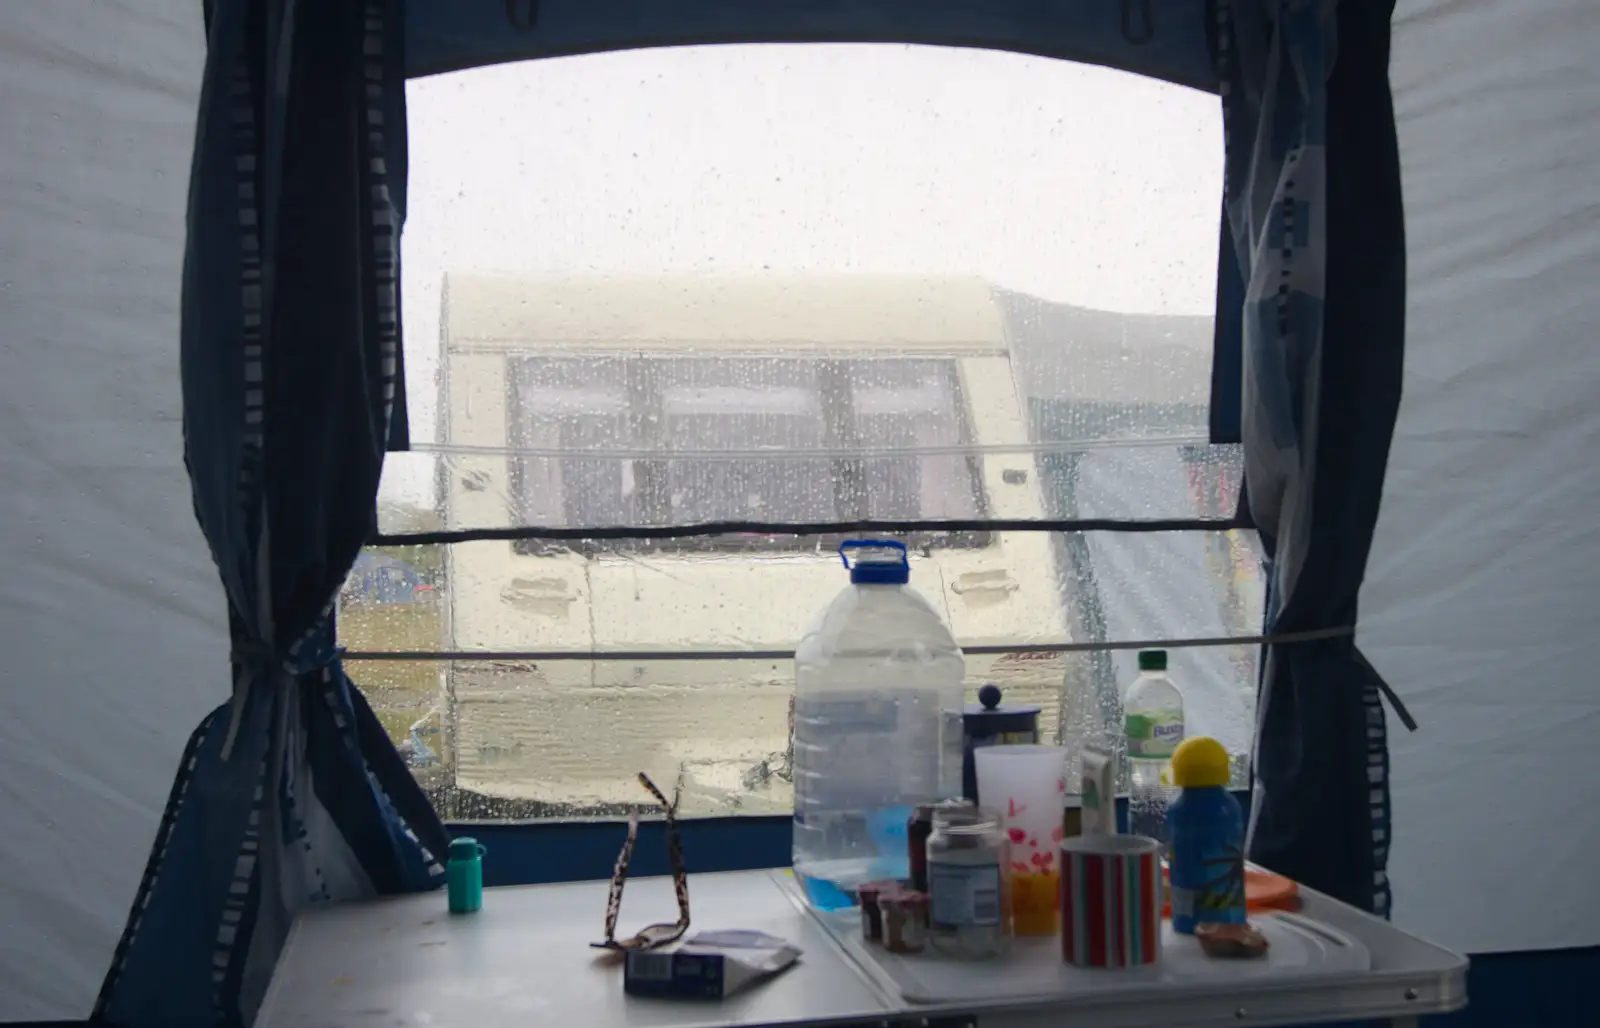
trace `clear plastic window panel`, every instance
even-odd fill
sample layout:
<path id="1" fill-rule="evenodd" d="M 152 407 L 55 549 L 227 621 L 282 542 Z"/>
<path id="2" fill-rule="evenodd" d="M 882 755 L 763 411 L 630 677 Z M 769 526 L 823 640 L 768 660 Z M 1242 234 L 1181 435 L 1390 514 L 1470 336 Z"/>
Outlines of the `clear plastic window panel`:
<path id="1" fill-rule="evenodd" d="M 783 773 L 793 660 L 769 655 L 792 650 L 809 621 L 845 583 L 834 554 L 787 551 L 709 561 L 698 555 L 609 550 L 517 555 L 509 543 L 492 541 L 369 551 L 343 593 L 339 615 L 342 642 L 354 653 L 349 669 L 424 782 L 507 816 L 581 816 L 637 799 L 629 777 L 638 770 L 685 784 L 694 814 L 779 813 L 793 797 Z M 1096 732 L 1115 731 L 1119 690 L 1137 674 L 1130 651 L 1035 652 L 1043 644 L 1254 634 L 1261 615 L 1261 566 L 1251 537 L 1237 533 L 1182 532 L 1145 535 L 998 533 L 983 547 L 933 547 L 912 557 L 912 585 L 935 603 L 968 653 L 968 699 L 986 682 L 1001 686 L 1007 703 L 1038 706 L 1042 737 L 1079 747 Z M 1251 736 L 1257 650 L 1251 645 L 1173 650 L 1171 673 L 1184 691 L 1190 732 L 1215 736 L 1238 756 L 1237 783 L 1242 785 Z M 361 651 L 502 654 L 496 659 L 361 661 Z M 715 651 L 719 659 L 674 659 L 690 652 Z M 625 658 L 590 658 L 607 652 L 635 654 Z"/>
<path id="2" fill-rule="evenodd" d="M 1229 519 L 1241 488 L 1238 450 L 1206 445 L 1222 137 L 1217 98 L 1100 68 L 972 49 L 887 46 L 681 47 L 522 63 L 421 79 L 408 86 L 411 157 L 403 291 L 413 451 L 389 455 L 378 508 L 380 532 L 690 526 L 716 522 L 823 524 L 856 520 Z M 833 536 L 741 533 L 674 539 L 523 539 L 367 550 L 340 599 L 340 639 L 351 651 L 419 653 L 418 660 L 351 661 L 350 669 L 447 817 L 609 817 L 637 800 L 634 772 L 683 785 L 691 814 L 784 812 L 790 661 L 739 655 L 786 651 L 844 582 Z M 1030 646 L 1257 633 L 1261 614 L 1260 563 L 1247 533 L 1188 532 L 1157 535 L 931 530 L 910 534 L 914 578 L 968 649 L 968 691 L 993 680 L 1011 702 L 1038 705 L 1045 737 L 1071 741 L 1115 713 L 1117 689 L 1133 675 L 1132 654 L 1033 652 Z M 1193 699 L 1189 722 L 1243 756 L 1250 744 L 1256 648 L 1174 650 L 1174 675 Z M 556 653 L 580 659 L 494 657 Z"/>

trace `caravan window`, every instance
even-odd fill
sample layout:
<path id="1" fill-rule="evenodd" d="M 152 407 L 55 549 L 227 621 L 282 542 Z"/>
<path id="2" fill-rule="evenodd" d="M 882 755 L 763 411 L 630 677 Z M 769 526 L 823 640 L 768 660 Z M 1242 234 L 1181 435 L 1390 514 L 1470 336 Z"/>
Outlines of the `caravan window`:
<path id="1" fill-rule="evenodd" d="M 811 523 L 866 519 L 970 519 L 982 516 L 985 506 L 970 424 L 954 360 L 639 356 L 512 357 L 507 433 L 512 449 L 512 513 L 519 523 L 573 527 L 748 522 Z M 814 548 L 816 537 L 765 538 L 741 534 L 689 540 L 639 541 L 636 545 L 659 549 Z M 940 541 L 958 545 L 982 540 L 977 535 L 943 535 Z M 519 552 L 546 552 L 551 544 L 522 540 Z"/>

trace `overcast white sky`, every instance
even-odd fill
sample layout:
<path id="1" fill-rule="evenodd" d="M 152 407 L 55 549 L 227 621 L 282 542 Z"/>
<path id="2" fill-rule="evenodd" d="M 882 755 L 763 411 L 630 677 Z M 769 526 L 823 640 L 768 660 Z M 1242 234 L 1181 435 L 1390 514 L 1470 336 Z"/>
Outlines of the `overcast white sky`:
<path id="1" fill-rule="evenodd" d="M 880 45 L 781 46 L 771 45 L 638 51 L 509 65 L 420 80 L 409 85 L 411 166 L 408 222 L 404 238 L 404 316 L 413 436 L 432 439 L 436 388 L 439 281 L 446 270 L 582 273 L 701 270 L 710 273 L 850 271 L 968 274 L 1051 299 L 1126 312 L 1211 313 L 1222 165 L 1220 110 L 1216 97 L 1118 72 L 1045 59 L 983 51 Z M 391 458 L 385 494 L 419 500 L 429 495 L 422 459 Z"/>

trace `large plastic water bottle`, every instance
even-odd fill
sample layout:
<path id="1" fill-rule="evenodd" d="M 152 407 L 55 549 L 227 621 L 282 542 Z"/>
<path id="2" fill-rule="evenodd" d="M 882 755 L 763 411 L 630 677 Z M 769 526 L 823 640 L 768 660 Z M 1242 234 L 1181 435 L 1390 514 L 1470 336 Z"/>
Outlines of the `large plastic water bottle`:
<path id="1" fill-rule="evenodd" d="M 834 909 L 854 903 L 854 888 L 863 882 L 907 876 L 906 824 L 914 806 L 960 795 L 964 661 L 958 645 L 932 605 L 908 585 L 910 569 L 904 544 L 880 541 L 846 541 L 839 549 L 851 581 L 817 617 L 797 648 L 794 732 L 795 809 L 793 835 L 793 867 L 814 907 Z"/>

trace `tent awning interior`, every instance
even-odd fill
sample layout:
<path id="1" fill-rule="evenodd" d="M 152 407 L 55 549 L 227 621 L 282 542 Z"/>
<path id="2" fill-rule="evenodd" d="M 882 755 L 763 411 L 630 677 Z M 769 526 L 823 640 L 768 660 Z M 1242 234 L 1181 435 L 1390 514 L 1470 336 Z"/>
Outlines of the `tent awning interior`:
<path id="1" fill-rule="evenodd" d="M 1591 912 L 1600 901 L 1588 856 L 1600 846 L 1600 823 L 1586 815 L 1596 768 L 1588 738 L 1600 708 L 1583 672 L 1583 643 L 1593 632 L 1590 573 L 1600 542 L 1588 513 L 1600 497 L 1590 459 L 1600 434 L 1600 367 L 1586 356 L 1600 318 L 1595 134 L 1600 94 L 1591 56 L 1600 45 L 1600 23 L 1588 2 L 1402 0 L 1395 15 L 1391 66 L 1406 218 L 1404 389 L 1360 600 L 1359 647 L 1421 722 L 1418 733 L 1390 733 L 1394 813 L 1389 864 L 1397 923 L 1473 953 L 1600 945 Z M 66 1 L 0 8 L 0 237 L 0 342 L 9 357 L 0 388 L 1 539 L 6 540 L 10 717 L 0 720 L 0 745 L 11 769 L 0 802 L 5 824 L 29 826 L 0 839 L 0 896 L 19 926 L 0 947 L 0 1019 L 63 1019 L 87 1015 L 124 926 L 189 730 L 228 695 L 229 618 L 183 468 L 178 338 L 188 184 L 206 43 L 197 4 Z M 501 63 L 639 47 L 742 42 L 891 42 L 1002 49 L 1104 65 L 1214 93 L 1215 4 L 1200 1 L 1086 4 L 784 0 L 780 3 L 517 0 L 503 4 L 412 0 L 405 29 L 406 75 L 420 77 Z"/>

